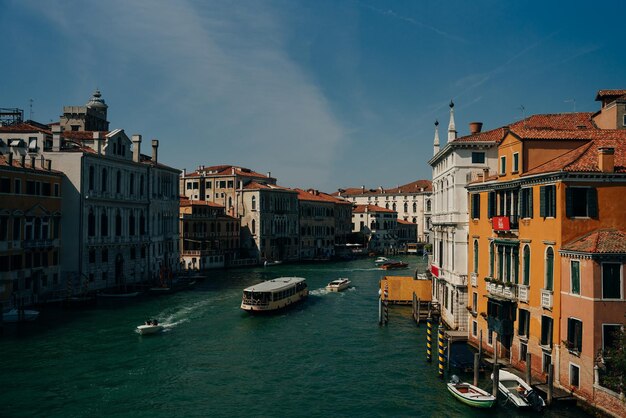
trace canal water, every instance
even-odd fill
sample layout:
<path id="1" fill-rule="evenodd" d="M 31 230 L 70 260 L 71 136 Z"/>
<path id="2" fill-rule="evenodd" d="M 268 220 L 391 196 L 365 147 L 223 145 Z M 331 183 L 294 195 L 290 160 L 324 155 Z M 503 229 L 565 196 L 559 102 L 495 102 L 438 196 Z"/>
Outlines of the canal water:
<path id="1" fill-rule="evenodd" d="M 409 307 L 391 307 L 388 327 L 379 327 L 377 320 L 377 283 L 383 274 L 412 275 L 416 268 L 426 268 L 421 257 L 403 257 L 411 265 L 409 270 L 386 272 L 373 267 L 373 258 L 326 264 L 281 265 L 273 267 L 212 272 L 192 290 L 155 297 L 144 297 L 131 303 L 102 305 L 80 310 L 43 310 L 39 321 L 16 328 L 6 327 L 0 341 L 0 417 L 295 417 L 393 416 L 412 417 L 508 417 L 519 413 L 509 405 L 501 405 L 489 411 L 472 409 L 453 399 L 437 375 L 436 364 L 425 362 L 425 326 L 417 327 L 411 320 Z M 279 276 L 299 276 L 307 278 L 311 293 L 309 299 L 290 310 L 274 316 L 251 316 L 239 309 L 242 288 Z M 135 327 L 153 316 L 167 326 L 163 334 L 141 337 L 133 331 Z M 325 283 L 340 277 L 349 277 L 353 287 L 341 293 L 329 293 L 324 290 Z M 544 417 L 585 417 L 576 407 L 559 407 L 545 411 Z M 489 382 L 483 379 L 482 386 L 490 389 Z"/>

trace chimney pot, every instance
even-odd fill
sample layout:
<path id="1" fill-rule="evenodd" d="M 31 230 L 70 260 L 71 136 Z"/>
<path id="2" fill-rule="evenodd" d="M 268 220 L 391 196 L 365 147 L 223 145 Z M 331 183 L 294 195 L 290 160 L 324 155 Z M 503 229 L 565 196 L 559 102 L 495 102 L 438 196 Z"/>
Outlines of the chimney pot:
<path id="1" fill-rule="evenodd" d="M 52 151 L 55 152 L 59 152 L 61 148 L 61 126 L 59 125 L 56 125 L 52 126 L 53 139 L 52 146 Z"/>
<path id="2" fill-rule="evenodd" d="M 133 151 L 133 161 L 137 163 L 140 162 L 140 151 L 142 139 L 142 136 L 138 134 L 134 134 L 136 135 L 132 135 Z"/>
<path id="3" fill-rule="evenodd" d="M 482 127 L 483 123 L 481 122 L 471 122 L 470 124 L 469 122 L 470 133 L 473 135 L 481 132 Z"/>
<path id="4" fill-rule="evenodd" d="M 271 171 L 268 171 L 267 173 L 267 177 L 270 178 L 271 178 Z"/>
<path id="5" fill-rule="evenodd" d="M 598 167 L 601 172 L 614 172 L 615 166 L 615 149 L 612 147 L 598 147 Z"/>
<path id="6" fill-rule="evenodd" d="M 97 154 L 100 155 L 102 154 L 102 137 L 101 132 L 94 132 L 93 134 L 93 138 Z"/>
<path id="7" fill-rule="evenodd" d="M 20 155 L 21 163 L 21 167 L 25 168 L 25 164 L 26 156 L 24 155 Z"/>
<path id="8" fill-rule="evenodd" d="M 156 139 L 152 139 L 151 143 L 152 145 L 152 162 L 153 164 L 157 164 L 158 162 L 158 151 L 159 141 Z"/>
<path id="9" fill-rule="evenodd" d="M 8 165 L 11 166 L 13 165 L 13 153 L 10 151 L 8 155 Z"/>
<path id="10" fill-rule="evenodd" d="M 489 168 L 483 168 L 483 171 L 482 178 L 483 181 L 484 183 L 489 175 Z"/>

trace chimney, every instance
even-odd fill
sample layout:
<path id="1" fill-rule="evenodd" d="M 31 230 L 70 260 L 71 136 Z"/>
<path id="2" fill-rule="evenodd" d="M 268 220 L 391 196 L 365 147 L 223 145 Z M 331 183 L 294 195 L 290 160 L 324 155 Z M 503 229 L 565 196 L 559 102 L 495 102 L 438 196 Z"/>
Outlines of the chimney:
<path id="1" fill-rule="evenodd" d="M 13 153 L 10 151 L 8 155 L 8 165 L 11 166 L 13 165 Z"/>
<path id="2" fill-rule="evenodd" d="M 599 147 L 598 150 L 598 166 L 601 172 L 610 172 L 610 173 L 614 172 L 615 166 L 615 149 L 612 147 Z"/>
<path id="3" fill-rule="evenodd" d="M 48 160 L 45 160 L 46 164 L 46 169 L 49 171 L 51 171 L 51 165 L 52 161 L 50 159 L 46 159 Z"/>
<path id="4" fill-rule="evenodd" d="M 484 183 L 489 175 L 489 168 L 483 168 L 483 172 L 482 179 Z"/>
<path id="5" fill-rule="evenodd" d="M 152 162 L 153 164 L 157 164 L 158 162 L 158 152 L 159 140 L 155 139 L 152 139 Z"/>
<path id="6" fill-rule="evenodd" d="M 361 192 L 364 193 L 365 189 L 364 185 L 362 185 L 361 188 Z"/>
<path id="7" fill-rule="evenodd" d="M 23 168 L 25 167 L 25 163 L 26 157 L 25 155 L 20 155 L 21 163 L 21 167 Z"/>
<path id="8" fill-rule="evenodd" d="M 133 151 L 133 161 L 137 163 L 140 162 L 140 155 L 142 136 L 138 134 L 134 134 L 136 135 L 132 135 Z"/>
<path id="9" fill-rule="evenodd" d="M 182 171 L 182 176 L 185 177 L 186 177 L 186 168 L 183 168 Z"/>
<path id="10" fill-rule="evenodd" d="M 471 122 L 470 124 L 469 122 L 470 134 L 472 135 L 480 133 L 482 128 L 483 123 L 481 122 Z"/>
<path id="11" fill-rule="evenodd" d="M 36 158 L 35 156 L 31 156 L 31 169 L 35 169 Z"/>
<path id="12" fill-rule="evenodd" d="M 271 171 L 268 171 L 267 173 L 267 177 L 270 178 L 271 178 Z"/>
<path id="13" fill-rule="evenodd" d="M 53 137 L 52 144 L 52 151 L 55 152 L 59 152 L 61 149 L 61 126 L 59 125 L 53 125 L 52 128 Z"/>
<path id="14" fill-rule="evenodd" d="M 94 146 L 96 151 L 98 155 L 102 155 L 102 133 L 100 132 L 94 132 L 93 134 Z"/>

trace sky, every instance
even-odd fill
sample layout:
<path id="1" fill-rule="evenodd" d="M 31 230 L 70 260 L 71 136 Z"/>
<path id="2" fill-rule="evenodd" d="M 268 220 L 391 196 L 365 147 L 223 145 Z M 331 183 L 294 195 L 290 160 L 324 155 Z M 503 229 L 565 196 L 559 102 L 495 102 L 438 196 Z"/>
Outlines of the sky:
<path id="1" fill-rule="evenodd" d="M 594 101 L 598 89 L 626 88 L 626 59 L 623 26 L 626 2 L 489 1 L 259 0 L 250 1 L 136 0 L 87 1 L 83 0 L 0 0 L 0 35 L 4 45 L 0 60 L 0 107 L 24 108 L 25 116 L 45 124 L 59 119 L 64 105 L 85 105 L 97 87 L 108 105 L 109 128 L 160 140 L 159 159 L 166 165 L 191 171 L 202 165 L 234 164 L 263 173 L 270 172 L 282 186 L 318 189 L 330 193 L 345 187 L 389 188 L 432 176 L 430 166 L 435 119 L 440 121 L 440 137 L 446 142 L 450 100 L 454 101 L 458 135 L 468 135 L 468 122 L 483 121 L 483 130 L 496 128 L 532 114 L 598 110 L 600 104 Z"/>

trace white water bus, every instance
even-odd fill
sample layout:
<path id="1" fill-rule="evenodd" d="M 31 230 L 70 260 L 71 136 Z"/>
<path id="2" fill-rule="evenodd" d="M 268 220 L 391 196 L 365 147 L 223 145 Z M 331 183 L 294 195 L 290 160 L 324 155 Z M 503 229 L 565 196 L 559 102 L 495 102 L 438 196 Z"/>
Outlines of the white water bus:
<path id="1" fill-rule="evenodd" d="M 251 286 L 243 290 L 241 309 L 250 312 L 269 312 L 281 309 L 300 301 L 308 296 L 308 290 L 306 282 L 304 278 L 296 277 L 280 277 Z"/>

